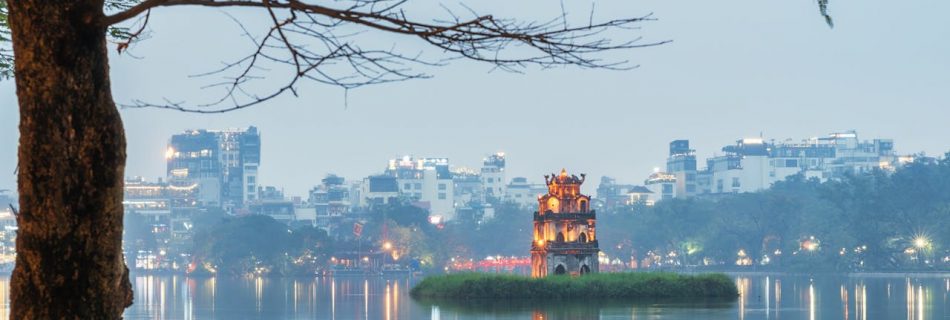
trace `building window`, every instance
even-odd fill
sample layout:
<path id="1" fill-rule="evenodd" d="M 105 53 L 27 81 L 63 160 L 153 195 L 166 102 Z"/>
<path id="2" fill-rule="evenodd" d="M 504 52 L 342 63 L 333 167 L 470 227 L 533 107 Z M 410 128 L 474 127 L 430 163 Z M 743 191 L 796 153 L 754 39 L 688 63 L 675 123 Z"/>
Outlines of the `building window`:
<path id="1" fill-rule="evenodd" d="M 446 193 L 439 193 L 438 195 L 438 199 L 441 200 L 445 200 L 446 198 Z"/>
<path id="2" fill-rule="evenodd" d="M 247 184 L 254 184 L 256 183 L 256 179 L 255 176 L 248 176 L 247 179 Z"/>
<path id="3" fill-rule="evenodd" d="M 487 183 L 493 183 L 494 179 L 492 178 L 487 178 Z"/>
<path id="4" fill-rule="evenodd" d="M 740 186 L 740 181 L 738 177 L 733 177 L 732 180 L 732 188 L 739 188 Z"/>
<path id="5" fill-rule="evenodd" d="M 421 199 L 422 195 L 421 193 L 415 193 L 414 192 L 413 197 L 417 199 Z"/>
<path id="6" fill-rule="evenodd" d="M 253 193 L 255 190 L 254 185 L 248 185 L 247 188 L 247 192 L 249 193 Z"/>
<path id="7" fill-rule="evenodd" d="M 442 183 L 441 182 L 438 186 L 438 190 L 446 190 L 447 188 L 446 184 Z"/>
<path id="8" fill-rule="evenodd" d="M 411 189 L 411 185 L 410 183 L 406 183 L 405 182 L 404 187 L 403 189 L 407 190 Z"/>
<path id="9" fill-rule="evenodd" d="M 414 186 L 416 190 L 421 190 L 422 188 L 422 184 L 420 183 L 415 183 Z"/>

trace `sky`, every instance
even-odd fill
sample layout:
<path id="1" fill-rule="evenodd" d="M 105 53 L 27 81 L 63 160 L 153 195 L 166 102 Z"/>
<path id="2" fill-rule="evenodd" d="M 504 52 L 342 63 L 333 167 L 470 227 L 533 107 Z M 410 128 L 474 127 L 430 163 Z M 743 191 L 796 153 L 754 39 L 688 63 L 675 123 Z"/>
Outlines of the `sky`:
<path id="1" fill-rule="evenodd" d="M 619 0 L 595 2 L 594 20 L 639 16 L 651 13 L 658 20 L 641 24 L 639 29 L 609 34 L 621 38 L 642 36 L 644 41 L 674 41 L 658 47 L 612 52 L 601 57 L 614 61 L 629 60 L 640 68 L 622 71 L 563 68 L 549 69 L 527 68 L 520 73 L 498 71 L 483 63 L 455 61 L 446 66 L 419 68 L 433 78 L 345 90 L 310 83 L 299 87 L 299 97 L 283 96 L 252 108 L 219 115 L 199 115 L 156 109 L 121 109 L 128 142 L 126 175 L 155 179 L 164 175 L 164 150 L 170 135 L 189 129 L 258 127 L 262 135 L 261 184 L 282 187 L 288 195 L 303 195 L 329 172 L 354 180 L 383 171 L 388 159 L 405 154 L 450 158 L 452 165 L 478 167 L 484 156 L 502 150 L 508 155 L 508 177 L 523 176 L 540 183 L 544 174 L 562 169 L 586 173 L 596 181 L 604 174 L 624 183 L 641 183 L 655 167 L 664 167 L 669 141 L 688 138 L 701 160 L 743 137 L 759 136 L 779 140 L 798 140 L 844 130 L 857 130 L 861 139 L 892 138 L 899 153 L 944 154 L 950 146 L 950 22 L 944 15 L 950 11 L 950 1 L 834 0 L 829 5 L 836 27 L 827 27 L 814 1 L 717 1 Z M 149 37 L 132 48 L 131 53 L 110 55 L 113 96 L 119 104 L 139 99 L 160 102 L 162 98 L 200 102 L 217 98 L 220 91 L 200 88 L 217 79 L 188 77 L 214 69 L 251 49 L 230 14 L 255 33 L 265 29 L 268 16 L 262 11 L 185 7 L 152 11 Z M 15 189 L 18 110 L 12 80 L 0 80 L 0 189 Z M 479 12 L 524 20 L 544 20 L 562 14 L 558 1 L 483 1 L 465 3 Z M 443 56 L 412 37 L 372 33 L 365 36 L 368 45 L 423 53 L 430 58 Z M 424 0 L 405 8 L 410 15 L 425 20 L 446 17 L 436 1 Z M 571 21 L 587 22 L 592 2 L 570 1 L 565 7 Z M 261 89 L 284 80 L 275 72 L 262 81 Z M 595 182 L 584 187 L 588 193 L 597 187 Z M 459 9 L 458 2 L 446 2 L 447 7 Z"/>

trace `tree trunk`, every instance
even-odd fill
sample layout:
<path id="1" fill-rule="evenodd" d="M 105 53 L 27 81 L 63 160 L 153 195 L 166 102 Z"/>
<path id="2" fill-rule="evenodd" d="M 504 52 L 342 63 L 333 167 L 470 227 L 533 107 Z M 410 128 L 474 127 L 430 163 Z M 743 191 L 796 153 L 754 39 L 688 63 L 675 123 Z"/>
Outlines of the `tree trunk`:
<path id="1" fill-rule="evenodd" d="M 103 0 L 7 0 L 15 59 L 15 78 L 20 114 L 20 137 L 18 155 L 19 230 L 16 242 L 17 258 L 11 281 L 11 308 L 13 319 L 117 319 L 132 302 L 132 293 L 121 247 L 123 182 L 125 159 L 125 138 L 120 116 L 111 97 L 105 27 L 101 25 Z"/>

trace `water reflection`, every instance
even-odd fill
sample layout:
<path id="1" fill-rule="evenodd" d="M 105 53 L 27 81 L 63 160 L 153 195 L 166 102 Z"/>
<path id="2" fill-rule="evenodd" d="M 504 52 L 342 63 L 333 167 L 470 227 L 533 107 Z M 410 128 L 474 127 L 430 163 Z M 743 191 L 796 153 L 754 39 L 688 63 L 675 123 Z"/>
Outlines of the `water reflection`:
<path id="1" fill-rule="evenodd" d="M 419 280 L 410 278 L 307 278 L 289 279 L 267 278 L 190 278 L 178 276 L 134 275 L 135 300 L 124 316 L 129 319 L 240 319 L 253 318 L 276 319 L 475 319 L 505 318 L 510 319 L 785 319 L 839 319 L 850 320 L 883 319 L 934 320 L 945 319 L 950 312 L 950 274 L 906 277 L 880 276 L 850 276 L 734 275 L 735 282 L 742 294 L 740 298 L 723 301 L 545 301 L 519 300 L 489 301 L 418 301 L 408 296 L 408 290 Z M 0 319 L 9 317 L 9 281 L 0 278 Z"/>

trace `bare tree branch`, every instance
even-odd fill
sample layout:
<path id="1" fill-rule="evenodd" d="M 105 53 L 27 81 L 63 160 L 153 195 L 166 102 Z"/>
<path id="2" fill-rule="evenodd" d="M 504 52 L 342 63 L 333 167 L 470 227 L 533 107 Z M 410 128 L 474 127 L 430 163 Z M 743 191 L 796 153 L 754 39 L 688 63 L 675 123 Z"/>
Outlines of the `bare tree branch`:
<path id="1" fill-rule="evenodd" d="M 406 0 L 352 0 L 349 6 L 334 8 L 306 3 L 299 0 L 147 0 L 126 10 L 104 18 L 105 24 L 119 23 L 154 8 L 189 5 L 213 7 L 248 7 L 265 9 L 272 25 L 261 38 L 256 38 L 238 21 L 245 34 L 254 44 L 255 51 L 206 75 L 227 73 L 233 70 L 236 74 L 208 87 L 225 87 L 223 96 L 210 103 L 189 107 L 182 103 L 165 103 L 157 104 L 138 101 L 123 107 L 151 107 L 201 113 L 218 113 L 246 108 L 289 92 L 295 95 L 301 79 L 350 89 L 366 85 L 429 77 L 411 70 L 411 65 L 440 65 L 451 59 L 466 59 L 489 63 L 499 69 L 516 72 L 531 65 L 543 68 L 570 65 L 579 67 L 622 70 L 637 67 L 625 61 L 603 61 L 595 55 L 608 51 L 656 46 L 669 41 L 642 43 L 639 37 L 616 43 L 605 38 L 603 33 L 612 30 L 635 29 L 637 23 L 654 19 L 649 15 L 594 23 L 592 11 L 588 23 L 572 27 L 563 8 L 560 16 L 546 22 L 526 22 L 496 18 L 491 15 L 480 15 L 468 7 L 471 17 L 463 18 L 449 10 L 446 19 L 423 22 L 409 18 L 401 8 Z M 424 60 L 420 54 L 408 55 L 397 51 L 395 47 L 387 49 L 364 49 L 355 42 L 355 34 L 336 34 L 342 29 L 351 30 L 353 26 L 415 37 L 447 53 L 449 58 L 434 61 Z M 272 69 L 286 69 L 291 72 L 284 85 L 262 95 L 249 92 L 244 86 L 263 77 L 256 72 Z"/>
<path id="2" fill-rule="evenodd" d="M 122 50 L 128 49 L 131 43 L 139 38 L 145 30 L 148 24 L 149 18 L 151 14 L 151 9 L 147 9 L 142 23 L 139 29 L 134 32 L 128 34 L 128 36 L 124 41 L 118 42 L 117 46 L 117 50 L 120 55 L 124 51 Z"/>
<path id="3" fill-rule="evenodd" d="M 168 0 L 146 0 L 142 2 L 118 13 L 105 17 L 101 22 L 106 26 L 111 26 L 132 18 L 167 1 Z"/>

